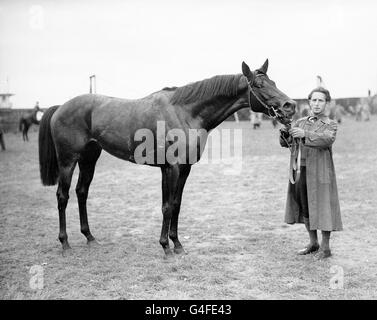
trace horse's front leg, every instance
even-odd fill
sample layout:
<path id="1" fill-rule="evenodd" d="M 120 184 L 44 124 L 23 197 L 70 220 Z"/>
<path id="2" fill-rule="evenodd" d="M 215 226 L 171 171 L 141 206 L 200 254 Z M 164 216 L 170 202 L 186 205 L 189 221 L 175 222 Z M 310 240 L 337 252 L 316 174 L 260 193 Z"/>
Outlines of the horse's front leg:
<path id="1" fill-rule="evenodd" d="M 174 245 L 174 251 L 177 255 L 185 252 L 178 238 L 178 218 L 179 216 L 183 192 L 186 181 L 191 169 L 191 165 L 179 165 L 179 174 L 176 189 L 173 196 L 173 208 L 170 226 L 169 233 L 169 238 L 173 241 Z"/>
<path id="2" fill-rule="evenodd" d="M 174 209 L 174 190 L 176 189 L 179 176 L 179 170 L 178 166 L 171 166 L 167 166 L 161 167 L 162 175 L 162 209 L 163 219 L 160 239 L 160 243 L 167 257 L 168 256 L 173 255 L 169 245 L 169 237 L 168 239 L 169 230 Z"/>

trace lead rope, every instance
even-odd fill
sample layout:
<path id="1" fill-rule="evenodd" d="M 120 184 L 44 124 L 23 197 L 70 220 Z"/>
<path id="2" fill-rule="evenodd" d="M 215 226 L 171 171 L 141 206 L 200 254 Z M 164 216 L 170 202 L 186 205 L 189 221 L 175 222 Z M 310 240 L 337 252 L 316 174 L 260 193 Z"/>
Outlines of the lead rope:
<path id="1" fill-rule="evenodd" d="M 290 158 L 289 173 L 289 181 L 293 184 L 294 184 L 299 181 L 301 172 L 301 158 L 302 140 L 301 138 L 295 139 L 291 145 L 283 135 L 282 137 L 289 149 L 291 154 Z M 294 171 L 296 171 L 296 174 L 294 178 L 294 175 Z"/>
<path id="2" fill-rule="evenodd" d="M 291 154 L 290 160 L 289 177 L 291 184 L 294 184 L 299 181 L 301 172 L 301 154 L 302 138 L 298 139 L 298 142 L 292 144 L 292 148 L 290 148 Z M 296 174 L 294 178 L 294 173 L 296 170 Z"/>

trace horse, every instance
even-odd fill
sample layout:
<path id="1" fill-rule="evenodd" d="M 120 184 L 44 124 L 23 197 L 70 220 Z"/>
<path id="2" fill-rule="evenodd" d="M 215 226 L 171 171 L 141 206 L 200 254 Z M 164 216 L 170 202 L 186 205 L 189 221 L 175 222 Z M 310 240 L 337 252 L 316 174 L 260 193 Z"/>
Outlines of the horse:
<path id="1" fill-rule="evenodd" d="M 199 161 L 209 132 L 238 110 L 248 108 L 275 118 L 283 124 L 290 123 L 296 107 L 296 103 L 276 87 L 275 83 L 267 76 L 268 60 L 258 69 L 251 71 L 246 63 L 242 62 L 242 74 L 228 75 L 220 75 L 180 87 L 165 88 L 140 99 L 135 100 L 112 97 L 96 94 L 86 94 L 75 97 L 62 105 L 49 108 L 42 117 L 39 132 L 39 162 L 41 182 L 46 186 L 58 185 L 56 194 L 59 214 L 59 237 L 64 255 L 70 247 L 66 230 L 66 211 L 73 172 L 77 163 L 80 170 L 76 188 L 78 202 L 81 233 L 86 237 L 88 246 L 99 245 L 89 229 L 86 204 L 90 185 L 94 174 L 96 163 L 103 149 L 111 155 L 130 162 L 160 168 L 162 176 L 162 224 L 159 242 L 167 259 L 171 255 L 186 253 L 178 237 L 178 222 L 183 190 L 193 164 Z M 189 137 L 193 129 L 200 133 L 193 139 L 183 139 L 176 141 L 177 136 Z M 175 143 L 178 150 L 178 156 L 173 158 L 169 150 Z M 169 238 L 174 243 L 174 249 L 170 249 Z"/>
<path id="2" fill-rule="evenodd" d="M 21 116 L 20 120 L 19 121 L 19 131 L 23 131 L 22 132 L 23 141 L 29 141 L 28 136 L 28 131 L 32 124 L 39 125 L 40 121 L 38 118 L 38 113 L 42 111 L 39 107 L 35 107 L 32 112 L 26 115 Z"/>

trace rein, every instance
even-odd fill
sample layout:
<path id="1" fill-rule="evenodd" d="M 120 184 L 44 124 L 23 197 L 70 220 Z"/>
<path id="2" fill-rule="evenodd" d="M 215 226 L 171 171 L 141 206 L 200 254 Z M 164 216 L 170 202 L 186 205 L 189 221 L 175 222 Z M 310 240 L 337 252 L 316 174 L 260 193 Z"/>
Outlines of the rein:
<path id="1" fill-rule="evenodd" d="M 299 181 L 301 173 L 301 153 L 302 139 L 298 139 L 298 142 L 293 143 L 291 150 L 290 162 L 289 175 L 289 179 L 292 185 Z M 296 173 L 294 176 L 294 172 Z"/>
<path id="2" fill-rule="evenodd" d="M 289 181 L 293 184 L 294 184 L 299 181 L 301 173 L 301 159 L 302 139 L 300 138 L 294 138 L 292 143 L 290 144 L 284 136 L 282 136 L 283 139 L 287 145 L 291 153 L 290 159 L 289 172 Z M 288 127 L 290 126 L 289 124 Z M 295 172 L 296 174 L 293 173 Z"/>

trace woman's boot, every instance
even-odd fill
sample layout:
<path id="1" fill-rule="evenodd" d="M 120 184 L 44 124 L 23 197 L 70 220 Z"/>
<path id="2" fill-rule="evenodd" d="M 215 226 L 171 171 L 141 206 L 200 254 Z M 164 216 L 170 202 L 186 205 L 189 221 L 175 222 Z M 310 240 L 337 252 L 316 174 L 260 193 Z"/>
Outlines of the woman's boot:
<path id="1" fill-rule="evenodd" d="M 322 238 L 321 245 L 321 249 L 316 256 L 318 259 L 322 259 L 327 258 L 331 256 L 331 252 L 329 244 L 330 236 L 331 232 L 329 231 L 322 231 Z"/>
<path id="2" fill-rule="evenodd" d="M 317 230 L 310 230 L 310 226 L 309 219 L 304 217 L 304 223 L 307 230 L 309 234 L 310 243 L 304 248 L 299 251 L 298 252 L 299 255 L 304 255 L 312 253 L 318 251 L 318 250 L 320 247 L 318 243 Z"/>

